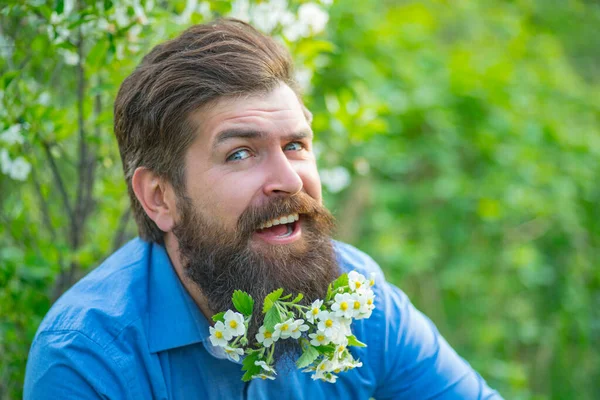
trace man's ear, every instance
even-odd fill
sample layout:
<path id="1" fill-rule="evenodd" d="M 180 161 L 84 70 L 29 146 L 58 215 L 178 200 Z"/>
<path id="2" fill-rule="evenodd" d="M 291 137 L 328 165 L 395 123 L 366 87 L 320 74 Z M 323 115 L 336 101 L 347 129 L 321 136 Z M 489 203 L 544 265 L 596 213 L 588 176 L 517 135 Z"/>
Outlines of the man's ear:
<path id="1" fill-rule="evenodd" d="M 149 218 L 153 220 L 160 229 L 165 232 L 170 232 L 175 224 L 176 218 L 176 197 L 172 185 L 167 182 L 145 167 L 138 167 L 135 171 L 132 177 L 132 187 L 136 196 Z"/>

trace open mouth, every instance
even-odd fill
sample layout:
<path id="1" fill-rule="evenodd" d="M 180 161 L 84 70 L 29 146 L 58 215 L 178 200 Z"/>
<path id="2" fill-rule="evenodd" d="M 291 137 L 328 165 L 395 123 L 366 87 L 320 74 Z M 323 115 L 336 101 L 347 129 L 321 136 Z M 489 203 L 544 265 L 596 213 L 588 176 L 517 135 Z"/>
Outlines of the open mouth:
<path id="1" fill-rule="evenodd" d="M 257 235 L 268 242 L 284 242 L 294 237 L 299 235 L 300 227 L 300 218 L 299 214 L 295 213 L 270 220 L 262 224 L 260 228 L 256 232 Z"/>

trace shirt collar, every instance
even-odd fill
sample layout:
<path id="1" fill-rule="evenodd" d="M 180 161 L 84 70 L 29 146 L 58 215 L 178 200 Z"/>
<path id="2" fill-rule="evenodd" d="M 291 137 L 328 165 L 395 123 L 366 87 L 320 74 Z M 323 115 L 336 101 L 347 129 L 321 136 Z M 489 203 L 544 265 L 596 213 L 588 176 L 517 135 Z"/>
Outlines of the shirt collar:
<path id="1" fill-rule="evenodd" d="M 206 319 L 179 279 L 164 247 L 154 243 L 149 246 L 150 255 L 149 272 L 149 285 L 148 290 L 149 300 L 147 326 L 148 330 L 149 350 L 153 353 L 163 351 L 204 341 L 209 335 L 209 326 Z"/>

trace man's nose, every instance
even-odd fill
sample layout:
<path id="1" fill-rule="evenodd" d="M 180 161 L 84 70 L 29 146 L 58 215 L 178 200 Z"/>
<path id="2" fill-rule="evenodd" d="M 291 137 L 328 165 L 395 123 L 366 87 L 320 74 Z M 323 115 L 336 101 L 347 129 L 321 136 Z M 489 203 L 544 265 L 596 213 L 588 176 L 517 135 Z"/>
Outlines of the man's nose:
<path id="1" fill-rule="evenodd" d="M 267 178 L 263 190 L 265 195 L 270 196 L 277 194 L 293 195 L 302 190 L 303 182 L 300 176 L 292 163 L 282 150 L 271 156 L 266 166 L 267 172 Z"/>

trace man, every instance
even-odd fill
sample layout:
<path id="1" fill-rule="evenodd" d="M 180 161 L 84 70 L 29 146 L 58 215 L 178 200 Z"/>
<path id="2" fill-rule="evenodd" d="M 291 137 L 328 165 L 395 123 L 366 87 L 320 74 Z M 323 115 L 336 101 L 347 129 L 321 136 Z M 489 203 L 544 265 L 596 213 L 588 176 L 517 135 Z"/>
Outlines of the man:
<path id="1" fill-rule="evenodd" d="M 425 399 L 429 398 L 464 399 L 500 398 L 450 347 L 428 319 L 416 310 L 400 290 L 386 282 L 379 267 L 366 255 L 350 246 L 330 240 L 332 217 L 322 205 L 321 186 L 312 149 L 311 113 L 303 106 L 294 82 L 289 54 L 273 40 L 244 23 L 232 20 L 222 20 L 190 28 L 177 38 L 154 48 L 122 85 L 115 103 L 115 128 L 132 205 L 141 238 L 129 242 L 60 298 L 43 321 L 32 345 L 26 373 L 25 398 L 191 399 L 270 398 L 297 399 Z M 304 293 L 306 303 L 324 297 L 328 283 L 341 273 L 354 270 L 366 275 L 375 274 L 375 310 L 370 318 L 353 323 L 354 334 L 369 347 L 352 350 L 364 366 L 339 375 L 336 384 L 311 380 L 311 375 L 292 368 L 282 368 L 276 380 L 253 380 L 244 384 L 240 365 L 221 355 L 208 339 L 213 314 L 231 308 L 231 294 L 236 288 L 249 292 L 259 305 L 266 294 L 279 286 L 292 293 Z M 254 333 L 261 319 L 253 319 Z"/>

